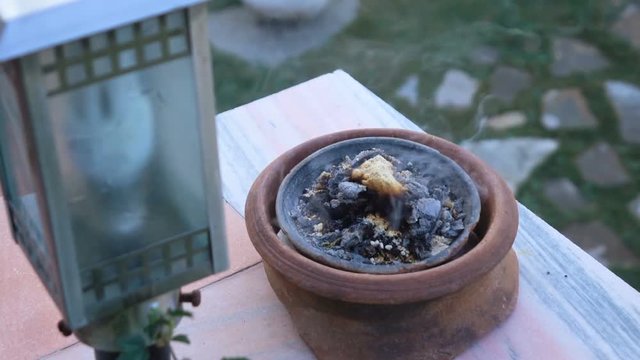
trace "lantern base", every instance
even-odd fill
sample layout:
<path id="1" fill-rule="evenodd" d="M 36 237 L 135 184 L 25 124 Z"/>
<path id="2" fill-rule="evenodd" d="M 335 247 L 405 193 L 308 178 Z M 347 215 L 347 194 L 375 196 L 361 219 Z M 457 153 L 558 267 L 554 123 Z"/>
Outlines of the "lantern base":
<path id="1" fill-rule="evenodd" d="M 74 331 L 74 333 L 79 340 L 95 349 L 97 359 L 111 359 L 110 357 L 98 357 L 98 354 L 116 354 L 113 359 L 116 359 L 120 348 L 118 341 L 124 337 L 139 335 L 144 335 L 144 328 L 149 324 L 149 313 L 152 311 L 159 311 L 165 314 L 168 310 L 180 308 L 180 294 L 178 290 L 175 290 L 147 300 L 138 304 L 122 310 L 117 314 L 111 317 L 97 321 Z"/>

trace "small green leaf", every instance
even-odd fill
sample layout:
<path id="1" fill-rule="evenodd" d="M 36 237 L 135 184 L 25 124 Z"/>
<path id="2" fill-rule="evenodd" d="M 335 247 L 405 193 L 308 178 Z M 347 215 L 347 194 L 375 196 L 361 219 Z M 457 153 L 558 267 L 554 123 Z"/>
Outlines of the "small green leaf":
<path id="1" fill-rule="evenodd" d="M 180 308 L 176 309 L 172 309 L 168 311 L 168 314 L 173 317 L 191 317 L 194 315 L 190 312 Z"/>
<path id="2" fill-rule="evenodd" d="M 174 341 L 180 342 L 188 344 L 190 344 L 190 340 L 188 339 L 187 335 L 183 334 L 178 334 L 180 335 L 176 335 L 171 339 Z"/>
<path id="3" fill-rule="evenodd" d="M 142 349 L 142 350 L 146 350 L 147 345 L 144 337 L 140 335 L 134 335 L 122 339 L 117 343 L 120 347 L 122 352 L 126 352 L 135 351 Z"/>

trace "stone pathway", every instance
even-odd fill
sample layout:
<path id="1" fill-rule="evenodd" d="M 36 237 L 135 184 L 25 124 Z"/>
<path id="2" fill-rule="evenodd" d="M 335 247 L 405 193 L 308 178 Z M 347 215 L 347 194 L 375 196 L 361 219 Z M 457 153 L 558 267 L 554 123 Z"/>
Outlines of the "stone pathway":
<path id="1" fill-rule="evenodd" d="M 636 143 L 640 144 L 640 88 L 630 83 L 619 81 L 607 81 L 605 84 L 606 93 L 617 115 L 619 122 L 619 128 L 620 136 L 625 140 L 631 143 Z"/>
<path id="2" fill-rule="evenodd" d="M 640 6 L 634 4 L 630 4 L 611 28 L 611 32 L 623 39 L 629 42 L 630 45 L 639 50 L 640 50 Z"/>
<path id="3" fill-rule="evenodd" d="M 527 117 L 523 112 L 517 111 L 508 112 L 493 116 L 486 119 L 486 125 L 491 129 L 500 131 L 514 128 L 519 127 L 523 125 L 527 122 Z"/>
<path id="4" fill-rule="evenodd" d="M 567 76 L 576 73 L 585 73 L 603 69 L 609 65 L 608 60 L 602 55 L 598 49 L 580 40 L 571 38 L 557 37 L 552 40 L 553 62 L 551 66 L 551 74 L 558 76 Z"/>
<path id="5" fill-rule="evenodd" d="M 558 148 L 558 142 L 552 139 L 530 138 L 511 138 L 507 139 L 495 139 L 476 141 L 468 141 L 460 144 L 465 148 L 477 155 L 499 173 L 505 180 L 514 193 L 517 192 L 519 186 L 530 176 L 531 172 Z"/>
<path id="6" fill-rule="evenodd" d="M 560 90 L 553 89 L 546 92 L 543 97 L 543 112 L 541 121 L 543 126 L 548 130 L 569 129 L 577 129 L 592 128 L 596 127 L 597 123 L 596 119 L 589 109 L 586 101 L 579 89 L 573 88 Z"/>
<path id="7" fill-rule="evenodd" d="M 470 61 L 475 64 L 480 65 L 492 65 L 496 63 L 499 59 L 499 55 L 498 51 L 493 47 L 485 45 L 476 48 L 470 52 L 469 57 Z"/>
<path id="8" fill-rule="evenodd" d="M 471 42 L 466 55 L 450 58 L 439 53 L 437 65 L 425 71 L 426 60 L 412 57 L 405 70 L 394 68 L 393 74 L 371 74 L 371 82 L 384 88 L 381 92 L 415 115 L 440 121 L 451 119 L 451 126 L 466 126 L 460 133 L 469 133 L 470 123 L 480 129 L 463 146 L 475 153 L 501 174 L 515 193 L 543 210 L 553 225 L 565 227 L 565 233 L 605 264 L 638 264 L 635 258 L 629 261 L 629 253 L 620 240 L 640 227 L 640 183 L 637 178 L 640 168 L 640 107 L 640 79 L 634 59 L 640 64 L 640 1 L 608 0 L 609 11 L 619 11 L 603 24 L 599 19 L 585 32 L 577 24 L 532 28 L 510 28 L 509 35 L 501 39 L 501 30 L 478 43 Z M 267 71 L 324 44 L 334 35 L 346 29 L 358 14 L 359 0 L 332 1 L 327 11 L 311 21 L 295 23 L 277 23 L 260 21 L 243 6 L 232 5 L 211 14 L 209 23 L 210 39 L 217 50 L 237 57 Z M 626 219 L 637 223 L 613 227 L 620 208 Z M 440 83 L 431 84 L 436 69 L 442 69 Z M 309 74 L 318 67 L 315 58 L 310 60 L 314 66 L 301 69 Z M 363 6 L 364 22 L 371 18 L 370 9 Z M 339 55 L 334 66 L 358 66 L 358 64 L 342 64 Z M 333 64 L 334 56 L 320 57 L 324 62 Z M 423 94 L 423 89 L 437 85 L 433 93 Z M 366 83 L 369 72 L 358 74 Z M 338 45 L 349 44 L 349 40 L 342 37 Z M 359 21 L 352 26 L 367 30 Z M 535 170 L 544 165 L 549 172 Z M 358 39 L 361 35 L 350 33 Z"/>
<path id="9" fill-rule="evenodd" d="M 566 213 L 570 213 L 587 209 L 590 205 L 585 199 L 576 185 L 569 178 L 559 178 L 546 181 L 543 189 L 545 198 L 549 201 L 559 210 Z"/>
<path id="10" fill-rule="evenodd" d="M 501 174 L 515 193 L 534 170 L 556 152 L 561 143 L 553 136 L 563 137 L 579 130 L 582 134 L 595 133 L 601 127 L 616 127 L 621 140 L 629 144 L 640 144 L 640 84 L 618 79 L 606 80 L 600 84 L 617 118 L 597 118 L 581 88 L 575 85 L 572 76 L 594 74 L 611 68 L 610 61 L 599 48 L 579 38 L 560 36 L 550 38 L 550 51 L 552 58 L 549 68 L 550 74 L 557 79 L 555 88 L 549 88 L 540 93 L 540 124 L 551 138 L 525 138 L 487 139 L 463 142 L 462 146 L 476 154 Z M 542 184 L 542 197 L 562 214 L 573 217 L 576 213 L 594 219 L 600 206 L 597 199 L 586 199 L 582 185 L 595 185 L 597 189 L 620 189 L 633 183 L 628 169 L 613 146 L 603 140 L 590 144 L 584 144 L 569 166 L 574 166 L 581 179 L 572 179 L 566 176 L 545 178 Z M 596 219 L 569 224 L 562 232 L 605 265 L 640 267 L 640 261 L 622 242 L 615 229 L 610 228 L 601 221 Z M 526 70 L 501 63 L 500 54 L 494 47 L 483 45 L 471 50 L 467 56 L 471 64 L 493 68 L 487 81 L 488 92 L 507 106 L 521 96 L 530 96 L 536 81 Z M 460 69 L 450 69 L 435 94 L 436 107 L 463 110 L 473 109 L 476 93 L 483 85 Z M 627 42 L 640 51 L 640 6 L 629 5 L 610 28 L 611 33 Z M 482 118 L 481 124 L 490 134 L 510 131 L 527 125 L 527 115 L 520 111 L 508 108 L 502 112 Z M 625 205 L 632 217 L 640 223 L 640 193 Z M 412 103 L 408 84 L 415 85 L 408 82 L 397 95 Z"/>
<path id="11" fill-rule="evenodd" d="M 419 89 L 419 78 L 417 74 L 411 74 L 405 81 L 395 92 L 396 97 L 400 98 L 408 102 L 411 106 L 415 107 L 418 105 Z"/>
<path id="12" fill-rule="evenodd" d="M 639 194 L 629 203 L 628 208 L 632 215 L 639 221 L 640 221 L 640 194 Z"/>
<path id="13" fill-rule="evenodd" d="M 629 182 L 630 178 L 617 153 L 612 149 L 610 145 L 604 142 L 600 142 L 592 146 L 579 155 L 576 161 L 577 166 L 583 178 L 590 182 L 600 186 L 614 186 L 623 185 Z"/>
<path id="14" fill-rule="evenodd" d="M 492 73 L 490 80 L 490 93 L 497 98 L 507 103 L 511 103 L 519 94 L 521 92 L 530 87 L 532 81 L 530 74 L 523 70 L 507 66 L 500 66 Z"/>
<path id="15" fill-rule="evenodd" d="M 435 92 L 435 106 L 442 109 L 459 110 L 464 110 L 470 108 L 473 103 L 474 98 L 479 86 L 479 82 L 464 71 L 456 69 L 451 69 L 446 72 L 443 80 Z"/>
<path id="16" fill-rule="evenodd" d="M 562 231 L 563 234 L 599 261 L 606 266 L 618 266 L 627 267 L 638 266 L 640 263 L 638 259 L 621 240 L 612 229 L 601 222 L 596 220 L 588 223 L 578 223 L 570 225 Z"/>

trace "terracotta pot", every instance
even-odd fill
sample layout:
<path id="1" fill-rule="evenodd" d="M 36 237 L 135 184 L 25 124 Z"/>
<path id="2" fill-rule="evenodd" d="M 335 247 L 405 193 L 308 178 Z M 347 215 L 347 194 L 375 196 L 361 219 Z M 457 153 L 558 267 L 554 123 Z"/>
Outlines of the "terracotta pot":
<path id="1" fill-rule="evenodd" d="M 445 140 L 423 133 L 397 129 L 358 129 L 321 136 L 295 147 L 272 162 L 257 178 L 248 195 L 245 211 L 247 228 L 252 242 L 263 259 L 269 281 L 277 296 L 287 309 L 300 335 L 319 359 L 442 359 L 451 358 L 462 352 L 508 317 L 516 304 L 518 289 L 518 261 L 511 248 L 517 231 L 518 215 L 515 199 L 503 180 L 483 162 L 467 151 Z M 480 241 L 460 257 L 439 266 L 415 272 L 395 274 L 372 274 L 349 272 L 324 265 L 302 255 L 277 237 L 278 228 L 275 212 L 276 195 L 281 182 L 293 167 L 318 149 L 345 139 L 373 136 L 396 137 L 417 142 L 435 148 L 458 163 L 474 181 L 480 194 L 482 211 L 475 233 Z"/>
<path id="2" fill-rule="evenodd" d="M 332 267 L 349 271 L 379 274 L 409 272 L 428 268 L 444 263 L 456 255 L 463 249 L 472 230 L 479 220 L 481 203 L 478 192 L 472 180 L 460 166 L 436 150 L 418 143 L 396 138 L 375 136 L 377 137 L 363 137 L 334 143 L 315 152 L 291 169 L 280 185 L 276 200 L 276 215 L 283 234 L 297 250 L 306 256 Z M 452 194 L 465 199 L 461 207 L 466 216 L 463 221 L 464 229 L 444 250 L 412 263 L 372 264 L 362 257 L 357 257 L 347 260 L 327 254 L 324 250 L 315 246 L 299 227 L 299 223 L 290 216 L 291 210 L 297 206 L 301 196 L 326 168 L 327 164 L 338 164 L 347 156 L 353 156 L 371 148 L 377 148 L 397 159 L 410 159 L 416 169 L 420 169 L 419 176 L 429 176 L 431 184 L 447 184 Z"/>

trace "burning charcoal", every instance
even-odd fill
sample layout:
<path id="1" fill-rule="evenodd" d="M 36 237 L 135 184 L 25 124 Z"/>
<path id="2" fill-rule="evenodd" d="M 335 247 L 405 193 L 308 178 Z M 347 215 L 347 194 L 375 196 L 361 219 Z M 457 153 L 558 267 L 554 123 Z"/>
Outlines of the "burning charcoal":
<path id="1" fill-rule="evenodd" d="M 344 230 L 341 235 L 342 235 L 341 243 L 340 244 L 343 248 L 347 250 L 351 250 L 362 241 L 362 237 L 360 233 L 346 230 Z"/>
<path id="2" fill-rule="evenodd" d="M 450 211 L 445 209 L 444 211 L 443 209 L 442 217 L 443 221 L 447 222 L 451 222 L 453 219 L 453 217 Z"/>
<path id="3" fill-rule="evenodd" d="M 424 215 L 430 218 L 437 218 L 440 212 L 441 208 L 441 202 L 433 198 L 424 198 L 418 200 L 415 207 L 418 212 L 422 215 Z"/>
<path id="4" fill-rule="evenodd" d="M 458 231 L 462 231 L 464 228 L 464 224 L 462 220 L 456 220 L 452 223 L 451 228 L 452 229 Z"/>
<path id="5" fill-rule="evenodd" d="M 299 199 L 298 207 L 292 215 L 300 227 L 315 244 L 330 255 L 343 259 L 363 258 L 374 264 L 410 263 L 423 260 L 447 247 L 464 229 L 462 205 L 443 183 L 433 184 L 433 178 L 419 174 L 420 170 L 410 163 L 404 163 L 376 148 L 360 152 L 352 159 L 346 157 L 341 163 L 329 165 Z"/>
<path id="6" fill-rule="evenodd" d="M 429 256 L 430 252 L 429 248 L 425 242 L 421 242 L 417 244 L 415 244 L 414 249 L 413 249 L 418 259 L 424 259 Z"/>
<path id="7" fill-rule="evenodd" d="M 420 218 L 418 222 L 419 228 L 420 229 L 424 231 L 424 233 L 430 233 L 434 226 L 437 222 L 434 222 L 433 219 L 424 218 Z"/>
<path id="8" fill-rule="evenodd" d="M 439 186 L 431 189 L 431 196 L 436 199 L 440 201 L 444 201 L 445 198 L 446 200 L 446 197 L 448 190 L 445 186 Z"/>
<path id="9" fill-rule="evenodd" d="M 366 186 L 353 182 L 345 181 L 338 183 L 338 187 L 343 196 L 347 199 L 357 199 L 360 193 L 366 191 Z"/>
<path id="10" fill-rule="evenodd" d="M 446 222 L 444 222 L 442 226 L 441 228 L 440 226 L 439 232 L 442 234 L 444 234 L 449 231 L 450 227 L 450 223 Z"/>

